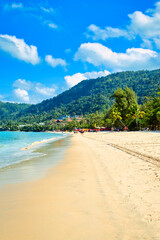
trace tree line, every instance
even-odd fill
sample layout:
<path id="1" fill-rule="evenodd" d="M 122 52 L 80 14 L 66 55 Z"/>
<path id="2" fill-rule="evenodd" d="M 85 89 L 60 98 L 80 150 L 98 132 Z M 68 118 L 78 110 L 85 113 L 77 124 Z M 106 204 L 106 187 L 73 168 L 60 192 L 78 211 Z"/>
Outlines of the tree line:
<path id="1" fill-rule="evenodd" d="M 126 87 L 125 89 L 119 88 L 109 98 L 114 102 L 112 106 L 106 110 L 101 111 L 97 111 L 93 113 L 85 115 L 79 123 L 75 118 L 70 123 L 65 120 L 57 124 L 51 113 L 48 119 L 48 113 L 44 113 L 42 118 L 42 114 L 35 116 L 29 116 L 25 117 L 23 122 L 23 117 L 19 119 L 15 120 L 8 120 L 0 122 L 1 128 L 3 130 L 18 131 L 16 130 L 25 131 L 51 131 L 55 130 L 70 131 L 74 130 L 76 128 L 95 129 L 99 127 L 108 128 L 115 128 L 123 131 L 126 127 L 130 130 L 139 130 L 143 128 L 147 128 L 151 130 L 156 130 L 160 129 L 160 89 L 155 96 L 145 98 L 143 104 L 139 105 L 137 99 L 135 92 L 131 88 Z M 40 120 L 42 120 L 44 124 L 42 125 L 39 124 Z M 20 124 L 24 124 L 24 126 L 19 127 Z M 38 117 L 39 121 L 36 121 Z"/>

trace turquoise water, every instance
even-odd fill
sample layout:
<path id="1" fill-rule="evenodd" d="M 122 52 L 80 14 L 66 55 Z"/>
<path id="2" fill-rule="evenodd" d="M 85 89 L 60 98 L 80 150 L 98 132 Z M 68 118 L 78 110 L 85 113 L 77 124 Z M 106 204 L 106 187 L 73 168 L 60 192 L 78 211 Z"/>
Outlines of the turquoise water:
<path id="1" fill-rule="evenodd" d="M 34 149 L 44 144 L 37 145 L 32 148 L 28 150 L 21 150 L 24 148 L 32 144 L 32 143 L 54 138 L 53 142 L 54 141 L 58 140 L 65 137 L 65 134 L 50 133 L 38 132 L 39 133 L 33 132 L 0 132 L 0 169 L 14 165 L 21 162 L 26 161 L 34 157 L 38 157 L 44 155 L 43 153 L 40 153 Z"/>

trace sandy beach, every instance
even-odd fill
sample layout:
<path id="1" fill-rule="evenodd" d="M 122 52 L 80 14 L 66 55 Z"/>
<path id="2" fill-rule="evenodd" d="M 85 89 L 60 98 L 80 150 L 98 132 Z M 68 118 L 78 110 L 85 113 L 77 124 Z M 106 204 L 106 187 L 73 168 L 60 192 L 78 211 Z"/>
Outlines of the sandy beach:
<path id="1" fill-rule="evenodd" d="M 30 182 L 8 185 L 0 190 L 0 239 L 5 240 L 112 240 L 160 240 L 160 180 L 160 133 L 142 132 L 120 132 L 114 133 L 85 133 L 84 135 L 76 134 L 72 136 L 72 144 L 68 149 L 62 162 L 58 165 L 49 170 L 47 174 L 41 179 Z"/>

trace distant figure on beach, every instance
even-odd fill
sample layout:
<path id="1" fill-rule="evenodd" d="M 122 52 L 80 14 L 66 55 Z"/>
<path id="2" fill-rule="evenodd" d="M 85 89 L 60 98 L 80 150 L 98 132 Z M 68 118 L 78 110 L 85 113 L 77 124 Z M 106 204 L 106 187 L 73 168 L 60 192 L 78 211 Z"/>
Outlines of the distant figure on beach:
<path id="1" fill-rule="evenodd" d="M 84 133 L 83 129 L 82 131 L 79 132 L 83 135 Z"/>
<path id="2" fill-rule="evenodd" d="M 126 127 L 125 125 L 124 131 L 127 131 L 128 129 L 127 125 Z"/>

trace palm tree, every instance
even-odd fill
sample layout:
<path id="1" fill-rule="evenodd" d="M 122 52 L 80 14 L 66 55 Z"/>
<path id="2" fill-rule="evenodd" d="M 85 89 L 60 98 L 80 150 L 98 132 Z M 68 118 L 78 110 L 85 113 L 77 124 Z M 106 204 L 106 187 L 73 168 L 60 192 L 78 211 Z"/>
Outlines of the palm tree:
<path id="1" fill-rule="evenodd" d="M 136 122 L 136 126 L 138 129 L 138 126 L 141 118 L 142 119 L 144 117 L 145 113 L 144 111 L 141 111 L 138 105 L 132 105 L 129 109 L 129 114 L 126 115 L 129 125 L 133 122 L 135 121 Z"/>
<path id="2" fill-rule="evenodd" d="M 113 108 L 112 109 L 110 115 L 111 120 L 112 119 L 114 125 L 116 121 L 119 120 L 125 128 L 124 122 L 123 124 L 121 114 L 118 110 L 119 109 L 115 107 Z"/>

